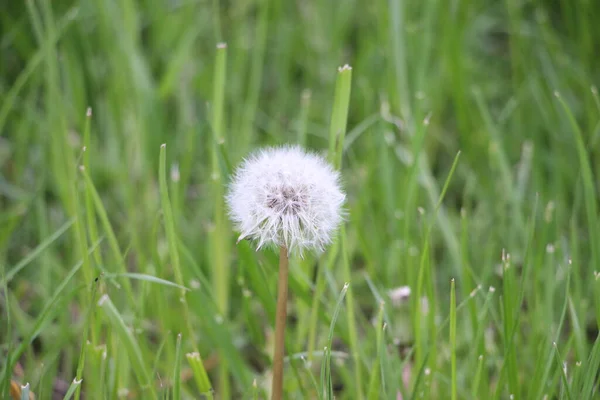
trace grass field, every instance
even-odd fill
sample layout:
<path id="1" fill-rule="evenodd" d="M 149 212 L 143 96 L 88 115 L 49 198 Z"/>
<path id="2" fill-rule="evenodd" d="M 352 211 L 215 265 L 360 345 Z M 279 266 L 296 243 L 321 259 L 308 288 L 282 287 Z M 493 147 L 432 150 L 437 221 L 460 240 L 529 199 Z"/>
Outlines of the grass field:
<path id="1" fill-rule="evenodd" d="M 265 145 L 298 143 L 328 156 L 341 170 L 347 196 L 347 219 L 332 246 L 323 254 L 290 259 L 290 292 L 284 388 L 289 399 L 600 399 L 597 376 L 600 365 L 600 234 L 598 190 L 600 183 L 600 98 L 597 92 L 600 4 L 592 0 L 355 1 L 39 0 L 3 1 L 0 10 L 0 399 L 27 382 L 35 398 L 136 399 L 269 399 L 277 272 L 277 251 L 255 251 L 250 242 L 239 243 L 227 217 L 223 196 L 232 171 L 250 151 Z"/>

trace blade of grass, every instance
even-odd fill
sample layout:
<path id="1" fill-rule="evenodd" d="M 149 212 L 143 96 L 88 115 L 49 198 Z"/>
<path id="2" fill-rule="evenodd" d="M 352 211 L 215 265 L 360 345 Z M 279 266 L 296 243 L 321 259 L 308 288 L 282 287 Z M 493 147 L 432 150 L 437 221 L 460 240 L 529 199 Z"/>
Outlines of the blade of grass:
<path id="1" fill-rule="evenodd" d="M 352 80 L 352 69 L 348 64 L 338 69 L 329 133 L 329 160 L 338 171 L 342 166 L 343 149 L 346 132 Z M 355 394 L 357 400 L 363 400 L 363 394 L 361 364 L 357 334 L 355 312 L 355 304 L 353 291 L 350 288 L 347 295 L 347 314 L 349 342 L 354 365 L 354 379 L 356 387 Z M 340 249 L 342 257 L 343 279 L 349 283 L 352 281 L 348 250 L 346 243 L 346 238 L 345 225 L 341 226 L 339 235 Z"/>
<path id="2" fill-rule="evenodd" d="M 270 14 L 270 8 L 273 6 L 269 0 L 265 0 L 255 4 L 258 9 L 257 19 L 255 23 L 255 36 L 253 42 L 253 48 L 249 69 L 247 94 L 241 119 L 241 133 L 236 139 L 236 144 L 244 150 L 251 139 L 251 132 L 253 131 L 261 92 L 261 87 L 264 71 L 264 66 L 269 26 Z"/>
<path id="3" fill-rule="evenodd" d="M 173 282 L 150 275 L 138 273 L 108 273 L 104 274 L 104 278 L 126 278 L 158 284 L 166 286 L 171 287 L 177 288 L 184 292 L 186 291 L 190 291 L 191 289 Z"/>
<path id="4" fill-rule="evenodd" d="M 586 371 L 584 381 L 577 398 L 581 399 L 585 399 L 592 398 L 594 391 L 595 381 L 596 383 L 598 370 L 600 367 L 600 335 L 598 335 L 595 341 L 588 359 L 586 363 L 582 367 Z"/>
<path id="5" fill-rule="evenodd" d="M 229 306 L 229 286 L 230 274 L 228 262 L 228 238 L 224 208 L 223 179 L 219 163 L 219 150 L 224 142 L 224 110 L 227 55 L 227 44 L 221 43 L 217 45 L 215 63 L 211 121 L 214 138 L 211 148 L 211 181 L 214 225 L 210 237 L 210 249 L 212 264 L 214 291 L 219 312 L 224 318 L 228 318 Z M 222 356 L 219 365 L 219 393 L 222 398 L 231 398 L 227 360 Z"/>
<path id="6" fill-rule="evenodd" d="M 323 356 L 321 361 L 320 372 L 320 388 L 318 394 L 319 399 L 322 400 L 329 399 L 329 390 L 327 378 L 327 361 L 328 349 L 325 345 L 323 352 Z"/>
<path id="7" fill-rule="evenodd" d="M 81 167 L 80 171 L 84 178 L 87 190 L 89 191 L 94 203 L 95 211 L 99 218 L 105 232 L 114 259 L 117 263 L 122 273 L 127 273 L 127 267 L 117 239 L 109 219 L 108 214 L 96 189 L 91 179 L 85 169 Z M 123 280 L 123 286 L 131 303 L 132 304 L 136 304 L 135 298 L 130 284 L 128 280 Z"/>
<path id="8" fill-rule="evenodd" d="M 353 292 L 349 287 L 346 300 L 347 304 L 346 314 L 348 326 L 348 334 L 352 357 L 354 365 L 354 378 L 356 386 L 355 394 L 357 399 L 360 400 L 363 398 L 362 375 L 362 364 L 360 356 L 360 348 L 358 340 L 358 335 L 355 316 L 355 304 Z M 349 256 L 349 251 L 347 247 L 345 226 L 343 224 L 340 230 L 340 250 L 342 258 L 343 278 L 349 283 L 351 278 L 351 274 Z"/>
<path id="9" fill-rule="evenodd" d="M 72 218 L 59 227 L 51 236 L 46 239 L 41 243 L 31 252 L 17 264 L 9 270 L 3 280 L 3 284 L 7 284 L 24 268 L 28 265 L 34 260 L 47 248 L 68 230 L 75 222 L 75 218 Z"/>
<path id="10" fill-rule="evenodd" d="M 456 352 L 456 303 L 455 284 L 455 280 L 451 278 L 450 305 L 450 325 L 449 334 L 451 357 L 451 400 L 457 400 L 457 385 Z"/>
<path id="11" fill-rule="evenodd" d="M 428 266 L 427 259 L 429 252 L 430 238 L 436 216 L 441 206 L 458 163 L 461 152 L 459 151 L 456 155 L 450 170 L 448 174 L 433 213 L 428 221 L 424 240 L 423 248 L 421 251 L 421 255 L 417 279 L 416 296 L 417 301 L 413 302 L 415 308 L 414 313 L 414 326 L 416 330 L 415 337 L 415 352 L 416 364 L 419 365 L 424 362 L 423 353 L 424 346 L 422 342 L 423 338 L 421 331 L 421 301 L 427 266 Z"/>
<path id="12" fill-rule="evenodd" d="M 85 186 L 85 197 L 84 201 L 86 218 L 89 240 L 93 243 L 97 241 L 99 236 L 94 206 L 93 196 L 87 184 Z M 85 171 L 90 171 L 90 151 L 88 150 L 91 146 L 91 126 L 92 110 L 89 106 L 86 113 L 86 117 L 83 135 L 83 157 L 82 164 Z M 93 253 L 94 259 L 97 265 L 102 265 L 102 259 L 100 251 Z"/>
<path id="13" fill-rule="evenodd" d="M 566 318 L 568 307 L 568 294 L 570 290 L 570 277 L 570 272 L 567 276 L 567 281 L 565 291 L 565 300 L 563 305 L 559 322 L 553 338 L 552 339 L 548 338 L 544 344 L 547 349 L 544 356 L 545 363 L 541 362 L 537 363 L 540 369 L 544 365 L 543 375 L 535 384 L 531 389 L 531 392 L 538 397 L 542 397 L 542 393 L 546 390 L 546 386 L 552 369 L 552 354 L 553 350 L 549 347 L 551 343 L 556 343 L 560 338 L 563 329 L 563 325 Z M 536 386 L 538 390 L 535 390 Z"/>
<path id="14" fill-rule="evenodd" d="M 331 119 L 329 134 L 329 159 L 336 169 L 340 169 L 342 163 L 343 147 L 346 130 L 349 104 L 350 100 L 352 73 L 352 68 L 348 65 L 338 68 L 338 74 L 336 82 Z"/>
<path id="15" fill-rule="evenodd" d="M 584 201 L 586 212 L 588 232 L 590 243 L 595 244 L 600 243 L 600 232 L 598 223 L 597 194 L 594 184 L 594 179 L 588 156 L 584 139 L 580 127 L 572 113 L 570 108 L 558 92 L 555 92 L 555 96 L 563 109 L 566 115 L 574 135 L 579 161 L 580 173 L 583 181 Z M 592 270 L 600 270 L 600 248 L 596 245 L 590 245 Z M 600 326 L 600 285 L 596 284 L 594 287 L 595 295 L 595 307 L 597 324 Z"/>
<path id="16" fill-rule="evenodd" d="M 194 338 L 194 330 L 192 326 L 190 313 L 186 296 L 186 289 L 184 285 L 182 270 L 180 264 L 178 240 L 175 228 L 175 224 L 169 196 L 166 175 L 166 145 L 162 144 L 160 149 L 159 164 L 159 183 L 161 195 L 161 205 L 164 217 L 165 229 L 169 245 L 169 252 L 171 263 L 175 276 L 177 284 L 181 291 L 180 298 L 183 310 L 183 319 L 190 338 Z M 191 343 L 195 352 L 198 352 L 197 346 L 195 342 Z M 162 281 L 163 285 L 166 281 L 154 279 L 154 282 Z"/>
<path id="17" fill-rule="evenodd" d="M 479 355 L 481 356 L 478 356 L 478 362 L 476 371 L 475 376 L 473 380 L 471 391 L 471 395 L 473 398 L 477 398 L 477 394 L 479 393 L 479 385 L 481 381 L 481 379 L 484 363 L 484 359 L 483 355 Z"/>
<path id="18" fill-rule="evenodd" d="M 307 354 L 309 366 L 312 363 L 317 333 L 318 319 L 318 312 L 325 290 L 325 276 L 317 271 L 316 278 L 316 284 L 313 295 L 312 303 L 310 311 L 309 320 Z M 337 241 L 330 247 L 324 267 L 326 270 L 332 268 L 334 262 L 338 252 L 339 241 Z"/>
<path id="19" fill-rule="evenodd" d="M 322 368 L 321 380 L 320 384 L 324 394 L 324 397 L 329 400 L 333 400 L 333 391 L 331 375 L 331 349 L 335 329 L 335 325 L 349 287 L 349 283 L 345 283 L 338 298 L 332 317 L 327 342 L 327 346 L 325 346 L 324 362 Z"/>
<path id="20" fill-rule="evenodd" d="M 570 400 L 572 400 L 570 389 L 570 385 L 567 378 L 565 368 L 563 368 L 563 361 L 558 348 L 558 346 L 555 341 L 553 344 L 555 357 L 559 371 L 560 370 L 561 375 L 561 379 L 563 384 L 562 388 L 566 394 L 566 397 Z"/>
<path id="21" fill-rule="evenodd" d="M 386 397 L 381 395 L 380 391 L 382 384 L 382 377 L 383 379 L 381 360 L 382 354 L 383 328 L 383 322 L 385 303 L 381 301 L 375 327 L 376 331 L 377 355 L 372 365 L 369 387 L 367 398 L 369 400 L 376 400 Z"/>
<path id="22" fill-rule="evenodd" d="M 306 138 L 307 130 L 307 126 L 309 115 L 311 100 L 311 90 L 305 89 L 301 95 L 301 100 L 300 113 L 296 128 L 297 132 L 297 141 L 300 146 L 304 148 L 307 144 Z"/>
<path id="23" fill-rule="evenodd" d="M 103 310 L 104 314 L 108 319 L 111 325 L 116 332 L 119 339 L 120 343 L 124 345 L 132 365 L 132 368 L 142 389 L 146 395 L 153 399 L 157 400 L 158 398 L 152 382 L 150 374 L 146 366 L 147 364 L 143 358 L 141 349 L 131 330 L 126 325 L 121 315 L 112 302 L 107 294 L 104 294 L 98 302 L 98 306 Z"/>
<path id="24" fill-rule="evenodd" d="M 182 352 L 182 336 L 180 332 L 177 336 L 177 339 L 175 355 L 175 363 L 173 375 L 173 399 L 181 399 L 181 374 Z"/>
<path id="25" fill-rule="evenodd" d="M 205 396 L 207 399 L 212 400 L 213 398 L 213 390 L 211 385 L 202 360 L 199 353 L 195 352 L 186 354 L 186 357 L 192 369 L 193 375 L 197 384 L 199 393 Z"/>
<path id="26" fill-rule="evenodd" d="M 5 132 L 4 128 L 10 114 L 10 112 L 14 110 L 19 94 L 24 89 L 25 85 L 41 63 L 45 61 L 46 53 L 46 46 L 54 46 L 63 35 L 63 34 L 72 23 L 78 19 L 79 7 L 73 7 L 67 11 L 57 24 L 56 31 L 51 35 L 44 37 L 45 42 L 29 59 L 26 66 L 21 72 L 8 92 L 3 98 L 3 103 L 0 109 L 0 136 Z"/>
<path id="27" fill-rule="evenodd" d="M 83 336 L 77 369 L 76 376 L 74 379 L 73 384 L 77 382 L 81 383 L 82 379 L 83 370 L 85 363 L 86 353 L 85 349 L 87 344 L 91 324 L 96 303 L 96 298 L 98 282 L 98 278 L 97 277 L 92 285 L 92 291 L 88 310 L 86 318 L 86 322 L 84 328 Z M 79 400 L 80 397 L 81 385 L 78 383 L 75 394 L 75 399 Z"/>
<path id="28" fill-rule="evenodd" d="M 6 316 L 5 323 L 3 324 L 6 328 L 5 341 L 9 344 L 6 352 L 4 369 L 0 375 L 2 378 L 0 382 L 0 394 L 2 398 L 6 398 L 8 395 L 9 388 L 12 371 L 12 364 L 13 350 L 11 345 L 12 341 L 12 322 L 10 308 L 10 304 L 8 288 L 6 278 L 5 280 L 3 275 L 2 284 L 2 288 L 4 300 Z M 5 266 L 2 262 L 2 274 L 5 275 Z"/>
<path id="29" fill-rule="evenodd" d="M 35 320 L 31 329 L 22 339 L 19 345 L 10 355 L 7 359 L 2 375 L 7 376 L 11 373 L 16 362 L 31 344 L 35 338 L 39 335 L 43 327 L 49 320 L 60 309 L 55 305 L 61 300 L 66 300 L 78 293 L 80 289 L 87 285 L 78 286 L 66 295 L 63 295 L 63 291 L 67 288 L 71 280 L 81 268 L 83 264 L 83 259 L 73 267 L 55 290 L 51 298 L 46 301 L 42 311 Z M 88 252 L 94 251 L 95 247 L 99 245 L 97 242 Z"/>
<path id="30" fill-rule="evenodd" d="M 509 393 L 518 398 L 520 397 L 518 379 L 518 370 L 516 350 L 512 343 L 511 333 L 514 327 L 515 315 L 518 311 L 516 308 L 514 293 L 518 293 L 515 280 L 515 266 L 511 264 L 510 255 L 503 256 L 502 264 L 503 292 L 503 302 L 502 306 L 503 316 L 504 362 L 506 372 L 508 376 Z"/>
<path id="31" fill-rule="evenodd" d="M 64 400 L 69 400 L 72 398 L 76 391 L 79 391 L 81 386 L 82 380 L 83 379 L 78 380 L 74 379 L 68 389 L 63 399 Z"/>
<path id="32" fill-rule="evenodd" d="M 169 196 L 166 174 L 166 144 L 162 144 L 160 148 L 159 165 L 159 181 L 161 200 L 161 205 L 164 218 L 165 230 L 169 246 L 169 254 L 171 263 L 177 284 L 181 289 L 181 300 L 184 305 L 185 319 L 189 320 L 185 298 L 185 289 L 182 271 L 181 269 L 178 248 L 178 241 L 176 232 L 174 219 Z"/>

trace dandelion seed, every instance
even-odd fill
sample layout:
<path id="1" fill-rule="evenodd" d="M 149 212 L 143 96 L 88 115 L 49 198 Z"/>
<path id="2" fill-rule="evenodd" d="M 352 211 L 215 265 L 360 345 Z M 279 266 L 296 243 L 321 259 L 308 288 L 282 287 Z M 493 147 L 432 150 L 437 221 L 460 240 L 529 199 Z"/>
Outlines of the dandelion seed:
<path id="1" fill-rule="evenodd" d="M 342 206 L 345 200 L 345 195 L 340 188 L 339 175 L 323 158 L 306 152 L 299 147 L 282 147 L 264 149 L 247 158 L 237 170 L 226 197 L 230 216 L 240 234 L 239 240 L 247 238 L 257 241 L 257 250 L 266 245 L 285 246 L 290 252 L 311 249 L 321 251 L 332 241 L 332 237 L 342 220 Z"/>

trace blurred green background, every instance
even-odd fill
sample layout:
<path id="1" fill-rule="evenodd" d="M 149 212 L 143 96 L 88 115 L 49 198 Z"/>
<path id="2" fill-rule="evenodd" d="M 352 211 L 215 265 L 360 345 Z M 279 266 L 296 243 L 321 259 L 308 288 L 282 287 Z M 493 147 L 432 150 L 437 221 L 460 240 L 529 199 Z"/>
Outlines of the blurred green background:
<path id="1" fill-rule="evenodd" d="M 4 395 L 10 378 L 29 383 L 39 398 L 63 398 L 75 377 L 84 381 L 72 394 L 89 398 L 197 398 L 210 387 L 218 398 L 267 398 L 277 261 L 275 251 L 254 252 L 248 243 L 237 245 L 221 201 L 230 172 L 249 151 L 266 144 L 298 143 L 324 153 L 330 144 L 330 125 L 338 67 L 350 64 L 352 81 L 342 166 L 349 211 L 342 241 L 326 254 L 292 260 L 286 388 L 289 398 L 328 398 L 321 388 L 329 382 L 337 398 L 449 398 L 450 387 L 458 390 L 458 398 L 592 398 L 599 353 L 595 342 L 600 318 L 598 194 L 600 102 L 597 92 L 600 4 L 592 0 L 337 1 L 55 0 L 0 1 L 0 363 Z M 455 278 L 458 305 L 455 343 L 449 333 L 450 279 Z M 408 300 L 391 301 L 387 291 L 405 285 L 413 290 Z M 351 283 L 337 320 L 333 318 L 343 284 Z M 331 367 L 321 366 L 323 346 L 333 345 Z"/>

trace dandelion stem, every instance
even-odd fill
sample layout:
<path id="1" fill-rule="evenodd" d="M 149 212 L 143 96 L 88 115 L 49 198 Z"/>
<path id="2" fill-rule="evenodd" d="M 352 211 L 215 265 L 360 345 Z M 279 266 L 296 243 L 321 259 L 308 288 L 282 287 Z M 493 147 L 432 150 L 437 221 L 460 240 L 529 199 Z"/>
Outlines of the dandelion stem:
<path id="1" fill-rule="evenodd" d="M 276 315 L 275 328 L 275 342 L 274 347 L 273 370 L 272 393 L 272 400 L 281 400 L 283 392 L 283 365 L 285 338 L 285 329 L 287 313 L 288 281 L 288 266 L 289 262 L 288 255 L 288 251 L 285 246 L 281 246 L 280 249 L 279 275 L 278 280 L 278 291 Z"/>

